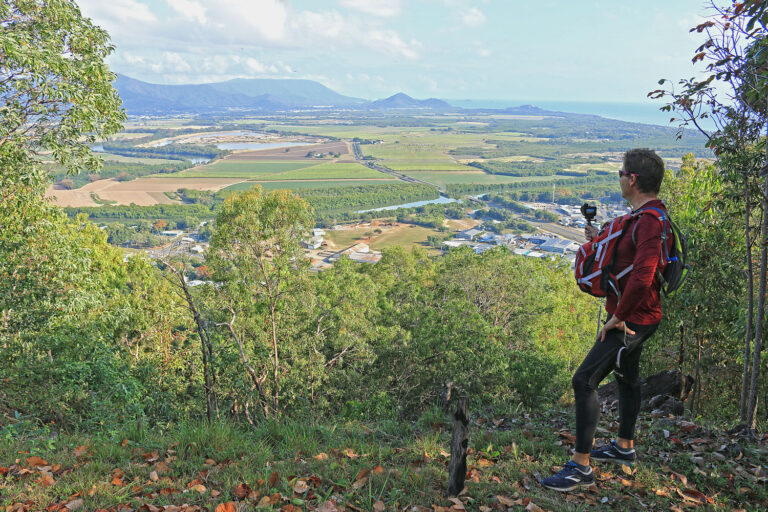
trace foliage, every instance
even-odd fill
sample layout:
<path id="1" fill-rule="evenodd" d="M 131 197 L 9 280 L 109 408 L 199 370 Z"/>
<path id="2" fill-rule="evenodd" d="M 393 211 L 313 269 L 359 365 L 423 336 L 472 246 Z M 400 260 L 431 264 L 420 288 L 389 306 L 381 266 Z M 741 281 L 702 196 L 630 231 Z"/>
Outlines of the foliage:
<path id="1" fill-rule="evenodd" d="M 111 84 L 115 77 L 102 60 L 113 51 L 107 34 L 81 15 L 76 5 L 70 0 L 11 0 L 0 4 L 0 16 L 3 28 L 0 32 L 0 45 L 3 57 L 0 63 L 0 184 L 4 200 L 19 187 L 40 186 L 46 181 L 40 155 L 43 151 L 52 151 L 53 158 L 71 172 L 99 169 L 99 161 L 90 151 L 88 144 L 118 131 L 124 115 L 120 110 L 120 100 Z"/>

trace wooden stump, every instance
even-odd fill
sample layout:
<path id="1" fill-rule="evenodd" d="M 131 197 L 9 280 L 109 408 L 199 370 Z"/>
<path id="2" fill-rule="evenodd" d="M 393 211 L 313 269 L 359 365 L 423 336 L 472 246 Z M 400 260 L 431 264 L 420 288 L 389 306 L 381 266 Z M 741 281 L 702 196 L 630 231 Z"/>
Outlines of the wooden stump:
<path id="1" fill-rule="evenodd" d="M 454 415 L 451 448 L 451 456 L 448 470 L 449 474 L 448 487 L 446 492 L 446 496 L 457 496 L 463 489 L 466 476 L 467 468 L 466 460 L 468 447 L 468 436 L 469 432 L 468 428 L 467 397 L 459 397 L 456 411 Z"/>

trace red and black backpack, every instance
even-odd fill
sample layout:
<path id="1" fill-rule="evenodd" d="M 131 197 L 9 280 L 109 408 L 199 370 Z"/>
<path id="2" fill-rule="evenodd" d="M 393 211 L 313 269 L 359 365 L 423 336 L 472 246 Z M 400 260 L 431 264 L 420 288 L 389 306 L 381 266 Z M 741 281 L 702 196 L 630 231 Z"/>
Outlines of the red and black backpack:
<path id="1" fill-rule="evenodd" d="M 582 291 L 597 297 L 606 297 L 609 293 L 621 298 L 621 292 L 618 281 L 633 269 L 633 265 L 623 269 L 614 269 L 616 248 L 630 225 L 632 225 L 632 238 L 634 243 L 636 225 L 634 221 L 644 214 L 651 214 L 662 224 L 660 266 L 657 273 L 661 289 L 666 296 L 672 295 L 682 284 L 689 269 L 687 262 L 687 241 L 665 211 L 654 207 L 648 207 L 616 218 L 603 225 L 596 238 L 580 247 L 577 253 L 575 263 L 575 275 L 577 283 Z M 673 240 L 670 248 L 667 241 L 671 236 Z"/>

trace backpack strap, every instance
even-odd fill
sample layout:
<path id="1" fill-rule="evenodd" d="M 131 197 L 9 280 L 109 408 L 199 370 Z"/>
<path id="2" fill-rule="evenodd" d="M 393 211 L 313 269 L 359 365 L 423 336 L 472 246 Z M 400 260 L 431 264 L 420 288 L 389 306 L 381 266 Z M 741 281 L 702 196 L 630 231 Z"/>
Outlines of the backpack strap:
<path id="1" fill-rule="evenodd" d="M 664 211 L 656 207 L 647 207 L 639 210 L 633 214 L 633 217 L 638 217 L 645 213 L 652 213 L 662 224 L 661 237 L 660 258 L 665 266 L 672 261 L 676 261 L 678 257 L 670 258 L 669 252 L 667 231 L 671 231 L 670 223 L 672 222 Z M 656 273 L 656 277 L 662 289 L 666 286 L 666 281 L 661 270 L 657 266 Z M 637 227 L 637 223 L 635 223 L 632 230 L 632 242 L 636 245 L 635 231 Z"/>

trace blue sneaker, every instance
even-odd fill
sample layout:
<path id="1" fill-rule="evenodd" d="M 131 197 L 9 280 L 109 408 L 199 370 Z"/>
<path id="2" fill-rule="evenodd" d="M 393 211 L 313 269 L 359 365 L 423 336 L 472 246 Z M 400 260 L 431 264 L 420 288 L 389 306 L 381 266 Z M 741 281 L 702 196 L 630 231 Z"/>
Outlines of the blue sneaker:
<path id="1" fill-rule="evenodd" d="M 637 458 L 635 450 L 631 448 L 627 450 L 620 448 L 614 440 L 608 445 L 591 450 L 590 457 L 592 460 L 603 461 L 613 461 L 621 464 L 632 465 Z"/>
<path id="2" fill-rule="evenodd" d="M 580 487 L 587 487 L 594 484 L 594 476 L 591 467 L 578 464 L 571 460 L 564 465 L 562 470 L 556 474 L 540 482 L 546 488 L 559 491 L 570 491 Z"/>

